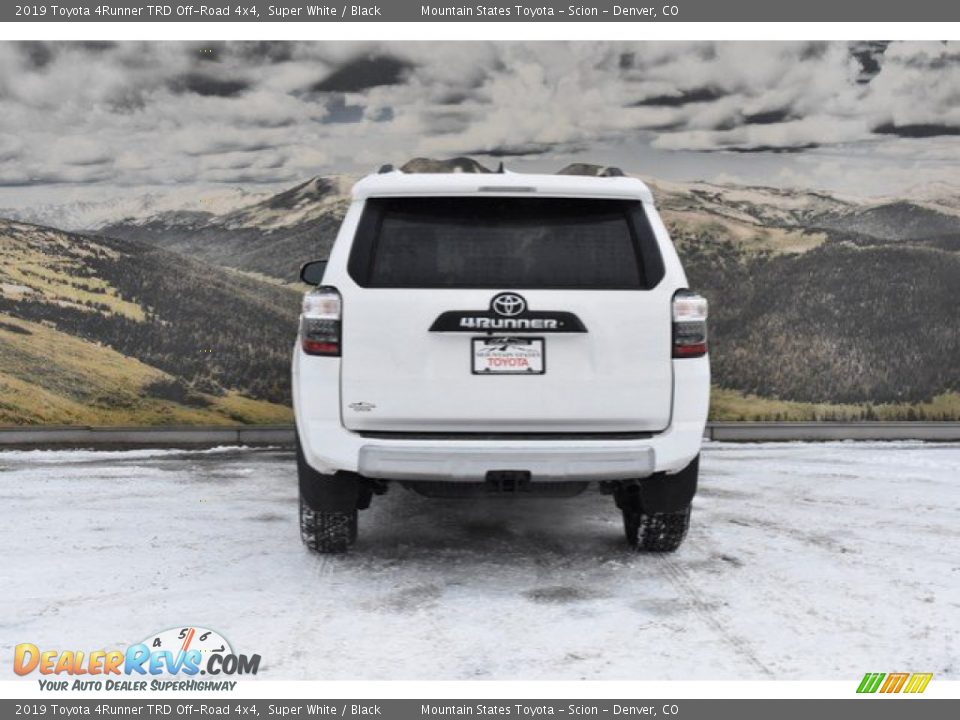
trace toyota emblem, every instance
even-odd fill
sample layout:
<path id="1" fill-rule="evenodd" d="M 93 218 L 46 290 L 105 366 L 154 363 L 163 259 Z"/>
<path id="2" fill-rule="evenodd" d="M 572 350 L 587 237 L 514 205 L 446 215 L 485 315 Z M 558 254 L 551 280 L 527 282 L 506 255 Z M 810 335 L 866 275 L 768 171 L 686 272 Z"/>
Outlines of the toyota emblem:
<path id="1" fill-rule="evenodd" d="M 526 310 L 527 304 L 523 297 L 515 293 L 506 292 L 495 295 L 491 302 L 491 308 L 496 314 L 507 317 L 513 317 L 521 314 Z"/>

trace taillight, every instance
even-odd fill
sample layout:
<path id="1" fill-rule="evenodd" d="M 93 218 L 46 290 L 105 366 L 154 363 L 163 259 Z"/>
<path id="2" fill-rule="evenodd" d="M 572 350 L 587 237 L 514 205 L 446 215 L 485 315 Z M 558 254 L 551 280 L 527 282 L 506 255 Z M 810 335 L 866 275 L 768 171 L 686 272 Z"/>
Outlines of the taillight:
<path id="1" fill-rule="evenodd" d="M 328 356 L 339 356 L 341 352 L 341 296 L 335 288 L 323 286 L 315 289 L 305 294 L 303 299 L 299 333 L 301 345 L 304 352 L 311 355 Z"/>
<path id="2" fill-rule="evenodd" d="M 672 357 L 677 358 L 692 358 L 704 356 L 707 352 L 707 326 L 708 304 L 707 300 L 701 296 L 689 290 L 680 290 L 674 295 L 672 306 L 673 334 L 673 344 Z"/>

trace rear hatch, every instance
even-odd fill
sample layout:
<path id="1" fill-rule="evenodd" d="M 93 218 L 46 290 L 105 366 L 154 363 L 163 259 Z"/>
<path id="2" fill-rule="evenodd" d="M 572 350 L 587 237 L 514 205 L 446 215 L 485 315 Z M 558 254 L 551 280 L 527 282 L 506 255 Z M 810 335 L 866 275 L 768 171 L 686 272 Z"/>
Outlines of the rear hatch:
<path id="1" fill-rule="evenodd" d="M 654 432 L 669 425 L 672 397 L 670 292 L 662 287 L 663 261 L 640 201 L 500 196 L 368 198 L 347 269 L 356 286 L 340 288 L 343 298 L 341 394 L 343 425 L 357 431 L 527 433 Z"/>

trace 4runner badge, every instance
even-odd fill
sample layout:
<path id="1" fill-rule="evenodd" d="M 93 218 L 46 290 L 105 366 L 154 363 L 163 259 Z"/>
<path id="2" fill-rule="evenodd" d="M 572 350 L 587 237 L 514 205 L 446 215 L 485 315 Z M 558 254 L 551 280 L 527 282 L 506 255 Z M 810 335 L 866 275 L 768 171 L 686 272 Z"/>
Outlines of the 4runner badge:
<path id="1" fill-rule="evenodd" d="M 587 329 L 575 314 L 564 311 L 531 311 L 526 301 L 521 295 L 511 292 L 503 292 L 495 295 L 491 300 L 489 309 L 485 311 L 448 311 L 441 314 L 430 327 L 431 332 L 494 332 L 508 330 L 514 333 L 534 332 L 539 333 L 586 333 Z"/>

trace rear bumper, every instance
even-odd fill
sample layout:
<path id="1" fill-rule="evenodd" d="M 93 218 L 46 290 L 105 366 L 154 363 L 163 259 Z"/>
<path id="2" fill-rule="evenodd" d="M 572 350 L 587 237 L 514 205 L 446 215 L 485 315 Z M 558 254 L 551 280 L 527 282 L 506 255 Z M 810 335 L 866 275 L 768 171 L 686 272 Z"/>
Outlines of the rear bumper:
<path id="1" fill-rule="evenodd" d="M 620 444 L 598 444 L 587 447 L 557 447 L 547 450 L 539 446 L 511 447 L 464 447 L 460 444 L 419 447 L 364 445 L 359 449 L 358 472 L 365 477 L 407 480 L 482 482 L 490 471 L 516 471 L 529 472 L 532 481 L 544 482 L 598 480 L 618 480 L 645 477 L 655 472 L 655 454 L 652 447 L 623 448 Z"/>
<path id="2" fill-rule="evenodd" d="M 354 472 L 369 477 L 398 480 L 483 481 L 490 470 L 529 471 L 531 482 L 614 480 L 646 477 L 655 473 L 675 473 L 686 467 L 700 451 L 710 398 L 710 367 L 707 357 L 674 361 L 673 411 L 669 428 L 651 437 L 623 439 L 574 438 L 554 439 L 386 438 L 367 437 L 344 428 L 340 417 L 339 358 L 308 358 L 326 363 L 328 373 L 319 372 L 315 361 L 309 372 L 300 373 L 301 354 L 295 350 L 293 366 L 294 408 L 300 440 L 306 462 L 321 473 Z"/>

